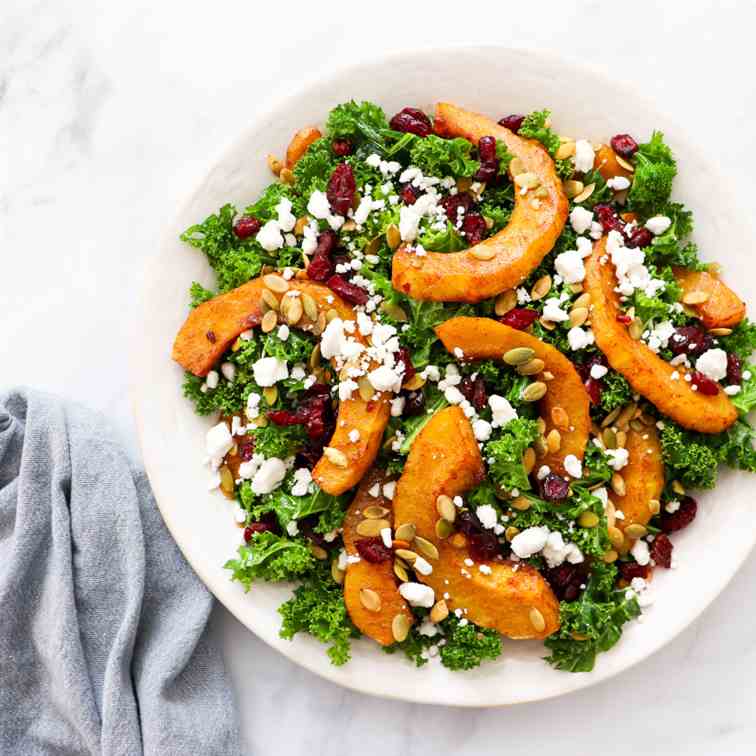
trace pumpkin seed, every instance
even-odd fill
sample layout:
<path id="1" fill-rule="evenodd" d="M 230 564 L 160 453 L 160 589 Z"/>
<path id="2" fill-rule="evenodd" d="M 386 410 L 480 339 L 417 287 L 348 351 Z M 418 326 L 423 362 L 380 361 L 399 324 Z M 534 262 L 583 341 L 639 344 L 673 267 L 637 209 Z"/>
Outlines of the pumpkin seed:
<path id="1" fill-rule="evenodd" d="M 517 306 L 517 294 L 515 289 L 510 289 L 496 296 L 494 309 L 496 315 L 502 316 Z"/>
<path id="2" fill-rule="evenodd" d="M 555 154 L 556 159 L 562 160 L 571 157 L 575 154 L 576 148 L 576 143 L 573 141 L 568 141 L 561 144 L 560 145 Z"/>
<path id="3" fill-rule="evenodd" d="M 621 429 L 627 429 L 630 420 L 637 409 L 637 403 L 631 403 L 622 408 L 616 419 L 616 426 Z"/>
<path id="4" fill-rule="evenodd" d="M 308 224 L 308 220 L 307 216 L 303 216 L 298 218 L 295 224 L 294 229 L 294 234 L 297 236 L 302 236 L 305 228 Z"/>
<path id="5" fill-rule="evenodd" d="M 637 432 L 642 432 L 646 428 L 640 420 L 632 420 L 629 425 L 631 429 Z"/>
<path id="6" fill-rule="evenodd" d="M 651 515 L 655 515 L 659 514 L 660 510 L 660 501 L 656 499 L 649 499 L 648 505 L 649 511 Z"/>
<path id="7" fill-rule="evenodd" d="M 623 430 L 618 430 L 616 436 L 616 448 L 621 449 L 625 448 L 627 440 L 627 433 Z"/>
<path id="8" fill-rule="evenodd" d="M 431 542 L 426 539 L 416 535 L 413 544 L 418 552 L 424 556 L 431 559 L 438 560 L 439 558 L 439 553 L 437 547 Z"/>
<path id="9" fill-rule="evenodd" d="M 594 512 L 588 511 L 584 511 L 578 518 L 578 523 L 581 527 L 588 528 L 592 528 L 597 526 L 600 520 L 598 516 Z"/>
<path id="10" fill-rule="evenodd" d="M 547 392 L 547 385 L 540 381 L 535 381 L 527 386 L 522 392 L 522 400 L 528 402 L 532 402 L 540 400 Z"/>
<path id="11" fill-rule="evenodd" d="M 545 629 L 546 623 L 542 613 L 536 608 L 534 607 L 530 609 L 529 616 L 530 621 L 532 625 L 536 632 L 540 633 Z"/>
<path id="12" fill-rule="evenodd" d="M 541 182 L 537 174 L 528 171 L 515 175 L 514 180 L 519 187 L 527 189 L 533 189 L 539 186 Z"/>
<path id="13" fill-rule="evenodd" d="M 349 232 L 353 231 L 358 227 L 355 221 L 349 218 L 341 227 L 341 231 Z"/>
<path id="14" fill-rule="evenodd" d="M 314 543 L 309 543 L 309 549 L 310 553 L 317 559 L 321 561 L 325 561 L 328 557 L 328 553 L 325 549 L 318 545 Z"/>
<path id="15" fill-rule="evenodd" d="M 356 527 L 356 532 L 360 535 L 367 537 L 374 537 L 379 536 L 382 529 L 391 527 L 389 521 L 385 519 L 366 519 L 359 522 Z"/>
<path id="16" fill-rule="evenodd" d="M 539 417 L 536 422 L 537 424 L 537 429 L 540 434 L 545 434 L 546 428 L 546 424 L 545 420 L 541 417 Z"/>
<path id="17" fill-rule="evenodd" d="M 616 432 L 610 427 L 605 429 L 602 434 L 602 440 L 606 449 L 617 449 L 617 437 Z"/>
<path id="18" fill-rule="evenodd" d="M 289 283 L 280 275 L 271 273 L 263 277 L 263 282 L 267 288 L 276 293 L 283 294 L 289 290 Z"/>
<path id="19" fill-rule="evenodd" d="M 590 197 L 593 193 L 595 189 L 595 183 L 591 183 L 584 187 L 583 191 L 573 198 L 573 203 L 580 203 L 584 201 Z"/>
<path id="20" fill-rule="evenodd" d="M 695 290 L 686 293 L 682 297 L 682 302 L 692 306 L 702 304 L 709 300 L 710 296 L 708 292 Z"/>
<path id="21" fill-rule="evenodd" d="M 370 505 L 364 509 L 362 513 L 366 519 L 378 519 L 385 518 L 389 514 L 389 510 L 385 507 L 378 505 Z"/>
<path id="22" fill-rule="evenodd" d="M 338 318 L 339 314 L 337 310 L 331 307 L 326 313 L 326 321 L 329 323 Z"/>
<path id="23" fill-rule="evenodd" d="M 553 424 L 558 428 L 562 430 L 568 429 L 569 425 L 569 417 L 566 411 L 560 406 L 554 406 L 551 410 L 551 419 Z"/>
<path id="24" fill-rule="evenodd" d="M 548 320 L 542 316 L 539 318 L 539 322 L 543 328 L 549 331 L 553 331 L 556 327 L 556 323 L 552 321 Z"/>
<path id="25" fill-rule="evenodd" d="M 300 320 L 303 314 L 303 306 L 300 297 L 294 298 L 286 298 L 291 300 L 287 309 L 286 318 L 289 325 L 296 325 Z"/>
<path id="26" fill-rule="evenodd" d="M 449 496 L 442 494 L 437 497 L 436 504 L 436 508 L 439 515 L 444 519 L 451 523 L 455 522 L 456 514 L 456 507 L 453 502 L 453 501 Z"/>
<path id="27" fill-rule="evenodd" d="M 325 313 L 319 311 L 317 322 L 313 325 L 312 332 L 318 336 L 322 334 L 326 327 L 326 318 Z"/>
<path id="28" fill-rule="evenodd" d="M 436 535 L 439 539 L 443 540 L 449 537 L 453 531 L 453 525 L 448 521 L 442 518 L 440 518 L 435 525 L 435 531 Z"/>
<path id="29" fill-rule="evenodd" d="M 503 356 L 504 362 L 512 366 L 516 366 L 524 364 L 532 360 L 535 356 L 535 352 L 532 348 L 526 347 L 517 347 L 506 352 Z"/>
<path id="30" fill-rule="evenodd" d="M 520 174 L 524 172 L 525 170 L 523 161 L 519 158 L 515 157 L 510 163 L 509 167 L 509 171 L 511 176 L 515 176 Z M 466 189 L 461 189 L 460 187 L 459 191 L 466 191 Z M 458 187 L 459 185 L 459 180 L 458 181 Z"/>
<path id="31" fill-rule="evenodd" d="M 608 536 L 611 543 L 615 548 L 620 548 L 624 541 L 624 536 L 621 530 L 615 526 L 608 526 Z"/>
<path id="32" fill-rule="evenodd" d="M 331 575 L 334 581 L 339 585 L 343 584 L 345 577 L 345 571 L 341 570 L 338 566 L 338 559 L 333 559 L 331 563 Z"/>
<path id="33" fill-rule="evenodd" d="M 348 466 L 348 457 L 341 451 L 333 447 L 326 446 L 323 450 L 323 453 L 327 460 L 338 467 L 345 468 Z"/>
<path id="34" fill-rule="evenodd" d="M 416 533 L 416 526 L 412 523 L 404 523 L 395 530 L 395 538 L 409 542 L 414 540 Z"/>
<path id="35" fill-rule="evenodd" d="M 531 508 L 532 504 L 530 500 L 523 496 L 519 496 L 511 502 L 511 507 L 516 510 L 521 511 L 526 511 Z"/>
<path id="36" fill-rule="evenodd" d="M 523 466 L 525 470 L 526 474 L 530 474 L 534 468 L 536 459 L 535 451 L 532 447 L 528 447 L 525 451 L 523 455 Z"/>
<path id="37" fill-rule="evenodd" d="M 634 166 L 628 161 L 623 158 L 619 155 L 615 154 L 615 158 L 618 164 L 624 169 L 632 173 L 635 172 Z"/>
<path id="38" fill-rule="evenodd" d="M 543 456 L 547 454 L 548 448 L 546 443 L 545 436 L 541 435 L 535 439 L 534 443 L 534 447 L 536 452 L 538 456 Z"/>
<path id="39" fill-rule="evenodd" d="M 398 559 L 395 559 L 393 565 L 393 570 L 395 575 L 403 582 L 409 582 L 409 574 L 407 569 L 402 561 Z"/>
<path id="40" fill-rule="evenodd" d="M 395 555 L 399 557 L 409 564 L 413 564 L 418 557 L 418 555 L 416 552 L 406 549 L 395 549 Z"/>
<path id="41" fill-rule="evenodd" d="M 591 293 L 585 292 L 578 297 L 574 302 L 572 306 L 572 309 L 583 307 L 588 308 L 591 303 Z"/>
<path id="42" fill-rule="evenodd" d="M 265 333 L 269 333 L 276 327 L 277 323 L 277 313 L 273 310 L 268 310 L 264 315 L 261 321 L 261 330 Z"/>
<path id="43" fill-rule="evenodd" d="M 277 158 L 272 154 L 267 154 L 267 163 L 269 168 L 274 175 L 279 176 L 284 166 L 283 162 Z"/>
<path id="44" fill-rule="evenodd" d="M 538 358 L 535 358 L 526 363 L 517 366 L 517 372 L 521 375 L 534 375 L 542 372 L 545 366 L 544 361 Z"/>
<path id="45" fill-rule="evenodd" d="M 505 531 L 505 537 L 506 541 L 511 542 L 516 535 L 520 532 L 518 528 L 514 526 L 508 526 Z"/>
<path id="46" fill-rule="evenodd" d="M 288 168 L 282 168 L 279 175 L 279 178 L 282 183 L 289 185 L 293 185 L 295 182 L 295 176 L 292 170 Z"/>
<path id="47" fill-rule="evenodd" d="M 449 610 L 445 600 L 442 599 L 435 603 L 430 612 L 430 618 L 431 622 L 436 623 L 443 621 L 449 614 Z"/>
<path id="48" fill-rule="evenodd" d="M 403 613 L 396 614 L 392 621 L 392 635 L 397 642 L 402 642 L 407 638 L 410 628 L 410 624 L 407 616 Z"/>
<path id="49" fill-rule="evenodd" d="M 477 245 L 473 247 L 470 251 L 471 255 L 477 259 L 484 261 L 490 260 L 494 258 L 496 254 L 496 250 L 488 246 Z"/>
<path id="50" fill-rule="evenodd" d="M 611 563 L 615 562 L 618 558 L 618 552 L 613 549 L 605 552 L 602 556 L 602 560 L 606 563 Z"/>
<path id="51" fill-rule="evenodd" d="M 634 523 L 635 524 L 628 525 L 625 529 L 625 535 L 630 538 L 635 539 L 644 537 L 648 533 L 647 528 L 640 524 Z"/>
<path id="52" fill-rule="evenodd" d="M 677 480 L 672 480 L 672 488 L 675 493 L 679 495 L 685 495 L 686 491 L 683 485 Z"/>
<path id="53" fill-rule="evenodd" d="M 277 312 L 280 308 L 280 304 L 278 298 L 274 295 L 272 291 L 268 289 L 263 289 L 261 296 L 264 303 L 272 310 Z"/>
<path id="54" fill-rule="evenodd" d="M 551 454 L 558 452 L 561 447 L 561 435 L 559 431 L 555 427 L 547 434 L 546 439 L 548 450 Z"/>
<path id="55" fill-rule="evenodd" d="M 416 372 L 412 377 L 403 384 L 403 388 L 410 390 L 416 390 L 421 388 L 426 384 L 426 379 L 418 373 Z"/>
<path id="56" fill-rule="evenodd" d="M 575 327 L 582 326 L 588 318 L 589 312 L 587 307 L 577 307 L 570 310 L 569 319 L 570 326 Z"/>
<path id="57" fill-rule="evenodd" d="M 396 250 L 401 242 L 401 236 L 399 228 L 396 224 L 390 224 L 386 231 L 386 240 L 389 247 L 392 251 Z"/>
<path id="58" fill-rule="evenodd" d="M 375 390 L 367 377 L 363 376 L 358 381 L 358 391 L 361 397 L 365 402 L 370 401 L 375 393 Z"/>
<path id="59" fill-rule="evenodd" d="M 618 496 L 624 496 L 626 493 L 626 488 L 624 479 L 620 473 L 616 472 L 612 475 L 610 484 L 612 489 Z"/>
<path id="60" fill-rule="evenodd" d="M 601 423 L 601 427 L 603 428 L 607 427 L 613 423 L 619 415 L 622 408 L 621 407 L 617 407 L 609 413 Z"/>
<path id="61" fill-rule="evenodd" d="M 360 601 L 364 608 L 372 612 L 379 612 L 381 608 L 382 604 L 380 596 L 377 592 L 369 588 L 361 588 L 359 594 Z"/>
<path id="62" fill-rule="evenodd" d="M 579 195 L 584 189 L 584 185 L 582 181 L 576 180 L 567 180 L 563 182 L 563 186 L 566 196 L 571 199 Z"/>
<path id="63" fill-rule="evenodd" d="M 721 336 L 728 336 L 734 331 L 730 328 L 720 327 L 722 328 L 714 328 L 709 330 L 709 333 L 714 336 L 720 337 Z"/>
<path id="64" fill-rule="evenodd" d="M 223 493 L 229 496 L 233 496 L 234 490 L 234 481 L 232 471 L 225 465 L 219 469 L 220 481 L 220 487 Z"/>
<path id="65" fill-rule="evenodd" d="M 278 390 L 276 386 L 271 386 L 263 389 L 263 396 L 265 400 L 269 406 L 273 406 L 277 400 L 278 396 Z"/>
<path id="66" fill-rule="evenodd" d="M 397 304 L 389 302 L 383 302 L 380 307 L 381 311 L 393 319 L 403 323 L 408 320 L 406 312 Z"/>
<path id="67" fill-rule="evenodd" d="M 635 340 L 639 340 L 644 330 L 643 323 L 639 318 L 635 318 L 628 327 L 628 332 L 631 338 Z"/>
<path id="68" fill-rule="evenodd" d="M 321 353 L 320 346 L 318 343 L 313 349 L 310 356 L 308 363 L 310 368 L 313 369 L 317 368 L 321 363 Z"/>
<path id="69" fill-rule="evenodd" d="M 304 311 L 309 320 L 313 321 L 313 322 L 317 320 L 318 312 L 317 304 L 314 298 L 310 295 L 304 292 L 301 296 L 302 303 Z"/>
<path id="70" fill-rule="evenodd" d="M 546 274 L 537 280 L 534 284 L 531 291 L 531 300 L 538 300 L 542 298 L 550 291 L 552 284 L 552 280 L 550 275 Z"/>

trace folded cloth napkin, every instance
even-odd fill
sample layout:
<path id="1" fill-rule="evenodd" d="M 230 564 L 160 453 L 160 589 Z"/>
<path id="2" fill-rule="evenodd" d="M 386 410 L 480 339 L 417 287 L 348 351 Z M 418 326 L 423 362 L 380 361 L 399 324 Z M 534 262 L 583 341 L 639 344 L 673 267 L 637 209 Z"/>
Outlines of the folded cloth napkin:
<path id="1" fill-rule="evenodd" d="M 144 473 L 135 472 L 101 416 L 40 393 L 15 391 L 0 395 L 0 752 L 3 756 L 47 754 L 87 754 L 234 755 L 240 753 L 236 709 L 220 655 L 207 640 L 207 625 L 213 600 L 179 552 L 160 517 Z"/>

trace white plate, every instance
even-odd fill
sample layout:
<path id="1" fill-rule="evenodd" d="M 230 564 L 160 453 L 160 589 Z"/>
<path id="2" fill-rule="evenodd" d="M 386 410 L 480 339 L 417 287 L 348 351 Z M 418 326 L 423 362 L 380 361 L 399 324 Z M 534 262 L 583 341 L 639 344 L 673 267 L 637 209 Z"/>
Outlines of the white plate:
<path id="1" fill-rule="evenodd" d="M 350 98 L 375 100 L 391 115 L 405 105 L 429 107 L 438 100 L 448 100 L 495 117 L 549 106 L 558 132 L 601 141 L 620 131 L 646 139 L 654 128 L 662 128 L 680 163 L 675 195 L 696 211 L 696 239 L 706 257 L 719 259 L 744 299 L 754 301 L 754 280 L 748 254 L 754 239 L 715 168 L 701 158 L 666 114 L 631 91 L 592 72 L 545 54 L 496 48 L 466 48 L 405 53 L 345 68 L 292 94 L 243 127 L 241 138 L 222 155 L 171 224 L 148 276 L 144 323 L 136 337 L 134 399 L 144 459 L 165 522 L 192 566 L 211 591 L 244 624 L 272 646 L 301 665 L 339 684 L 372 694 L 418 702 L 472 706 L 511 704 L 560 695 L 601 681 L 648 657 L 692 622 L 726 585 L 756 542 L 756 478 L 725 472 L 715 492 L 700 496 L 699 516 L 693 526 L 674 538 L 679 568 L 658 571 L 652 585 L 657 598 L 642 622 L 630 625 L 615 648 L 600 657 L 593 673 L 573 674 L 555 671 L 540 659 L 545 653 L 541 643 L 506 642 L 501 659 L 468 673 L 451 673 L 436 663 L 419 670 L 398 655 L 388 656 L 367 640 L 353 643 L 353 660 L 341 668 L 331 666 L 322 645 L 303 634 L 292 642 L 280 639 L 278 607 L 289 595 L 288 587 L 260 584 L 246 595 L 222 567 L 240 542 L 240 532 L 232 517 L 232 505 L 218 494 L 207 493 L 208 472 L 202 467 L 204 435 L 211 420 L 198 418 L 181 394 L 182 370 L 169 359 L 173 338 L 187 313 L 187 288 L 193 279 L 212 286 L 213 275 L 201 254 L 178 241 L 179 232 L 229 201 L 245 207 L 271 179 L 265 160 L 266 153 L 283 154 L 290 134 L 303 125 L 322 124 L 331 107 Z"/>

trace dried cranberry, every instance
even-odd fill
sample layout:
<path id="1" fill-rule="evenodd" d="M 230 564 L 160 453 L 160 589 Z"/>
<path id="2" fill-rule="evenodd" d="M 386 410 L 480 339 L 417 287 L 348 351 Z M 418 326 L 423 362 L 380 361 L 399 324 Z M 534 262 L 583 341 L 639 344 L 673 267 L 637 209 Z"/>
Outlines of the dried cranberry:
<path id="1" fill-rule="evenodd" d="M 650 569 L 648 565 L 641 565 L 634 561 L 629 561 L 627 562 L 618 562 L 618 567 L 620 576 L 629 582 L 636 578 L 641 578 L 646 579 L 650 573 Z"/>
<path id="2" fill-rule="evenodd" d="M 728 385 L 740 385 L 742 381 L 742 362 L 735 354 L 729 353 L 727 355 L 727 369 L 726 380 Z"/>
<path id="3" fill-rule="evenodd" d="M 307 271 L 308 276 L 311 280 L 319 282 L 324 282 L 333 274 L 334 268 L 334 263 L 331 257 L 332 252 L 336 245 L 337 239 L 335 232 L 328 230 L 319 234 L 316 247 L 311 261 L 308 266 Z"/>
<path id="4" fill-rule="evenodd" d="M 592 404 L 599 405 L 601 398 L 603 384 L 603 380 L 591 377 L 591 369 L 596 365 L 606 366 L 606 360 L 603 354 L 595 355 L 585 362 L 576 366 L 577 370 L 583 381 L 584 386 Z"/>
<path id="5" fill-rule="evenodd" d="M 457 527 L 460 532 L 469 537 L 476 533 L 483 532 L 483 527 L 476 515 L 472 512 L 468 510 L 463 510 L 458 513 L 456 520 Z"/>
<path id="6" fill-rule="evenodd" d="M 487 394 L 484 381 L 480 375 L 477 375 L 473 381 L 470 377 L 466 377 L 459 383 L 459 388 L 461 392 L 470 403 L 479 411 L 485 408 L 487 404 Z"/>
<path id="7" fill-rule="evenodd" d="M 631 158 L 638 149 L 638 144 L 629 134 L 619 134 L 612 137 L 610 141 L 611 146 L 614 152 L 625 158 Z"/>
<path id="8" fill-rule="evenodd" d="M 379 563 L 387 561 L 392 558 L 392 553 L 391 549 L 387 548 L 380 537 L 370 537 L 355 541 L 355 545 L 360 556 L 368 562 L 373 563 Z"/>
<path id="9" fill-rule="evenodd" d="M 331 147 L 334 154 L 340 157 L 345 157 L 349 155 L 353 152 L 353 145 L 348 139 L 334 139 L 332 142 Z"/>
<path id="10" fill-rule="evenodd" d="M 330 177 L 326 191 L 326 194 L 332 210 L 335 214 L 346 216 L 348 212 L 352 207 L 356 190 L 356 181 L 351 166 L 347 163 L 340 163 L 334 170 Z"/>
<path id="11" fill-rule="evenodd" d="M 545 570 L 543 575 L 552 588 L 558 599 L 570 602 L 576 600 L 582 591 L 588 577 L 588 562 L 575 565 L 566 562 L 558 566 Z"/>
<path id="12" fill-rule="evenodd" d="M 672 559 L 673 545 L 669 538 L 664 533 L 656 535 L 650 549 L 650 555 L 656 565 L 666 568 L 670 568 Z"/>
<path id="13" fill-rule="evenodd" d="M 594 406 L 598 406 L 601 402 L 602 390 L 602 382 L 589 376 L 584 382 L 584 386 L 591 402 Z"/>
<path id="14" fill-rule="evenodd" d="M 472 207 L 474 202 L 472 196 L 463 192 L 453 195 L 449 195 L 443 198 L 439 203 L 443 208 L 448 219 L 455 225 Z"/>
<path id="15" fill-rule="evenodd" d="M 513 308 L 500 318 L 500 322 L 513 328 L 520 330 L 525 330 L 532 325 L 538 317 L 537 311 L 526 308 Z"/>
<path id="16" fill-rule="evenodd" d="M 254 440 L 248 437 L 239 442 L 239 456 L 242 462 L 246 462 L 251 460 L 254 454 Z"/>
<path id="17" fill-rule="evenodd" d="M 668 341 L 668 347 L 675 355 L 684 354 L 692 356 L 698 356 L 711 347 L 713 343 L 711 337 L 698 327 L 693 325 L 678 327 Z"/>
<path id="18" fill-rule="evenodd" d="M 251 216 L 242 216 L 233 224 L 233 230 L 236 236 L 240 239 L 245 239 L 257 233 L 263 225 L 258 219 Z"/>
<path id="19" fill-rule="evenodd" d="M 406 107 L 393 116 L 389 123 L 391 129 L 397 131 L 411 133 L 421 137 L 426 137 L 432 133 L 432 125 L 430 119 L 422 110 L 411 107 Z"/>
<path id="20" fill-rule="evenodd" d="M 245 527 L 244 534 L 244 538 L 246 542 L 249 542 L 254 534 L 267 531 L 276 532 L 280 529 L 276 515 L 272 512 L 267 512 L 260 517 L 258 521 L 251 523 Z"/>
<path id="21" fill-rule="evenodd" d="M 478 142 L 478 152 L 481 162 L 491 162 L 497 160 L 496 147 L 496 139 L 492 136 L 482 136 Z"/>
<path id="22" fill-rule="evenodd" d="M 330 399 L 328 394 L 317 394 L 301 401 L 294 411 L 286 410 L 275 410 L 267 412 L 267 417 L 275 424 L 280 426 L 305 425 L 309 438 L 314 439 L 320 438 L 325 435 L 327 428 L 326 422 L 330 407 Z"/>
<path id="23" fill-rule="evenodd" d="M 566 498 L 569 493 L 569 482 L 564 478 L 554 473 L 549 473 L 540 483 L 541 487 L 541 491 L 543 498 L 552 501 L 560 501 Z"/>
<path id="24" fill-rule="evenodd" d="M 418 195 L 416 191 L 411 184 L 405 184 L 402 188 L 400 192 L 400 196 L 402 200 L 405 205 L 412 205 L 416 202 Z"/>
<path id="25" fill-rule="evenodd" d="M 718 384 L 707 376 L 698 371 L 693 371 L 691 378 L 691 385 L 694 386 L 699 393 L 706 396 L 717 396 L 719 389 Z"/>
<path id="26" fill-rule="evenodd" d="M 480 214 L 474 213 L 470 213 L 465 216 L 462 226 L 462 230 L 470 244 L 474 245 L 479 243 L 484 239 L 487 229 L 484 218 Z"/>
<path id="27" fill-rule="evenodd" d="M 416 370 L 412 364 L 409 350 L 405 347 L 401 347 L 395 354 L 396 361 L 404 366 L 403 382 L 410 380 L 416 374 Z"/>
<path id="28" fill-rule="evenodd" d="M 621 323 L 625 325 L 629 325 L 633 319 L 627 314 L 620 313 L 616 315 L 616 320 Z"/>
<path id="29" fill-rule="evenodd" d="M 366 304 L 369 298 L 368 292 L 364 289 L 347 281 L 341 275 L 332 275 L 327 282 L 327 286 L 346 301 L 354 305 L 362 305 Z"/>
<path id="30" fill-rule="evenodd" d="M 517 134 L 525 118 L 525 115 L 512 114 L 501 118 L 498 122 L 499 124 Z"/>
<path id="31" fill-rule="evenodd" d="M 605 232 L 614 230 L 625 236 L 625 224 L 614 209 L 610 205 L 604 204 L 597 204 L 593 210 L 595 216 Z"/>
<path id="32" fill-rule="evenodd" d="M 679 502 L 680 506 L 676 511 L 671 513 L 665 510 L 661 514 L 661 528 L 663 532 L 668 533 L 679 531 L 687 526 L 695 519 L 697 512 L 697 503 L 691 496 L 686 496 L 681 498 Z"/>
<path id="33" fill-rule="evenodd" d="M 300 533 L 314 543 L 324 549 L 328 548 L 329 544 L 325 539 L 323 534 L 316 532 L 315 529 L 319 521 L 319 514 L 314 514 L 299 520 L 298 521 L 298 528 Z"/>
<path id="34" fill-rule="evenodd" d="M 422 390 L 416 390 L 414 391 L 409 391 L 404 395 L 405 401 L 403 412 L 403 416 L 408 417 L 418 416 L 425 411 L 425 397 Z"/>
<path id="35" fill-rule="evenodd" d="M 626 246 L 632 248 L 641 248 L 649 246 L 652 242 L 654 237 L 651 231 L 643 227 L 636 227 L 629 235 L 625 243 Z"/>
<path id="36" fill-rule="evenodd" d="M 468 538 L 468 549 L 471 557 L 476 561 L 482 562 L 493 560 L 499 553 L 499 542 L 495 535 L 490 531 L 477 532 Z"/>
<path id="37" fill-rule="evenodd" d="M 499 170 L 499 160 L 491 161 L 481 162 L 479 168 L 473 176 L 473 180 L 484 183 L 492 182 L 498 174 Z"/>

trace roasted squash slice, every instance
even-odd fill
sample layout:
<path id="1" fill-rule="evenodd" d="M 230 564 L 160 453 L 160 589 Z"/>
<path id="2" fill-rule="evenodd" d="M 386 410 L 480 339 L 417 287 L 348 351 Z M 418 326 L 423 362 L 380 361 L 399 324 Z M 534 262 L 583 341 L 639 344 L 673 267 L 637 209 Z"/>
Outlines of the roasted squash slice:
<path id="1" fill-rule="evenodd" d="M 546 453 L 539 458 L 539 464 L 548 466 L 555 472 L 564 473 L 563 459 L 571 453 L 582 461 L 590 430 L 590 401 L 581 379 L 571 362 L 560 351 L 531 335 L 488 318 L 459 317 L 450 319 L 435 328 L 437 334 L 448 351 L 453 353 L 456 348 L 462 349 L 465 359 L 473 360 L 490 359 L 501 359 L 506 352 L 516 347 L 528 347 L 534 350 L 535 356 L 544 361 L 544 370 L 549 372 L 555 377 L 547 383 L 548 389 L 540 404 L 540 413 L 546 425 L 545 435 L 557 429 L 561 438 L 559 451 Z"/>
<path id="2" fill-rule="evenodd" d="M 705 301 L 699 304 L 690 305 L 699 315 L 703 324 L 707 329 L 720 328 L 735 328 L 745 317 L 746 305 L 718 276 L 706 271 L 693 271 L 682 268 L 674 268 L 673 272 L 676 280 L 683 290 L 683 298 L 694 292 L 700 292 L 709 296 Z"/>
<path id="3" fill-rule="evenodd" d="M 691 389 L 691 384 L 684 380 L 684 368 L 673 366 L 663 360 L 644 343 L 631 337 L 626 326 L 616 319 L 620 312 L 618 295 L 615 291 L 616 281 L 614 266 L 606 257 L 606 238 L 596 242 L 592 255 L 586 260 L 585 290 L 592 295 L 591 323 L 596 343 L 606 356 L 611 367 L 626 378 L 634 390 L 650 401 L 662 412 L 686 428 L 705 433 L 719 433 L 731 426 L 737 419 L 737 410 L 721 389 L 716 396 L 707 396 Z M 676 371 L 680 378 L 673 381 L 672 376 Z"/>
<path id="4" fill-rule="evenodd" d="M 617 160 L 617 156 L 613 149 L 608 145 L 602 145 L 596 153 L 594 161 L 594 169 L 598 170 L 602 177 L 607 181 L 612 178 L 619 177 L 628 178 L 632 183 L 632 172 L 621 166 Z"/>
<path id="5" fill-rule="evenodd" d="M 510 152 L 519 160 L 519 172 L 534 174 L 539 183 L 537 198 L 532 190 L 523 196 L 518 190 L 515 194 L 515 207 L 509 224 L 496 234 L 469 249 L 454 253 L 428 253 L 421 258 L 404 246 L 396 251 L 392 265 L 392 282 L 395 289 L 419 300 L 477 302 L 495 295 L 520 283 L 532 272 L 551 249 L 562 230 L 568 214 L 568 203 L 552 159 L 540 143 L 520 137 L 486 117 L 447 103 L 439 103 L 436 110 L 435 129 L 440 136 L 463 137 L 476 144 L 482 136 L 493 136 L 505 143 Z"/>
<path id="6" fill-rule="evenodd" d="M 617 518 L 614 525 L 624 532 L 631 525 L 637 524 L 645 526 L 654 514 L 650 506 L 652 501 L 659 502 L 665 483 L 665 476 L 661 447 L 655 426 L 647 426 L 641 432 L 628 428 L 625 448 L 629 454 L 627 465 L 620 472 L 624 480 L 625 492 L 621 497 L 611 492 L 610 497 L 616 509 L 622 512 L 624 518 Z M 625 546 L 622 551 L 629 549 L 631 541 L 626 538 Z"/>
<path id="7" fill-rule="evenodd" d="M 299 296 L 313 302 L 318 315 L 334 310 L 342 320 L 356 320 L 352 307 L 325 286 L 305 280 L 284 281 L 280 276 L 264 276 L 201 304 L 191 312 L 178 334 L 173 346 L 172 358 L 187 370 L 199 376 L 205 376 L 221 356 L 242 332 L 260 324 L 263 314 L 263 289 L 280 301 L 292 291 L 299 292 Z M 390 412 L 388 397 L 382 395 L 374 400 L 365 400 L 356 394 L 351 399 L 340 402 L 335 432 L 328 445 L 332 459 L 324 455 L 313 469 L 313 478 L 325 492 L 335 495 L 341 494 L 358 483 L 375 458 Z M 297 328 L 312 331 L 315 324 L 305 310 L 297 324 Z M 356 428 L 361 434 L 356 442 L 349 439 L 349 432 Z M 266 285 L 266 281 L 273 283 L 276 292 Z"/>
<path id="8" fill-rule="evenodd" d="M 397 614 L 405 614 L 411 626 L 415 619 L 406 602 L 399 592 L 393 569 L 393 559 L 374 564 L 364 559 L 347 565 L 344 586 L 344 600 L 351 619 L 358 629 L 364 634 L 385 646 L 395 642 L 392 630 L 392 624 Z M 365 537 L 358 534 L 356 528 L 364 518 L 365 509 L 371 506 L 384 507 L 387 511 L 386 518 L 391 521 L 392 502 L 382 495 L 374 498 L 368 491 L 376 484 L 381 485 L 389 480 L 382 470 L 372 469 L 364 477 L 351 504 L 347 510 L 343 524 L 343 538 L 347 555 L 358 555 L 356 542 Z M 362 591 L 373 591 L 378 597 L 377 610 L 367 609 L 361 595 Z"/>
<path id="9" fill-rule="evenodd" d="M 288 146 L 286 153 L 286 167 L 292 169 L 303 155 L 305 154 L 310 145 L 323 135 L 317 128 L 311 127 L 305 127 L 294 134 Z"/>
<path id="10" fill-rule="evenodd" d="M 490 569 L 490 575 L 479 571 L 480 564 L 471 564 L 465 538 L 459 532 L 448 539 L 441 539 L 436 535 L 435 524 L 438 519 L 436 504 L 438 496 L 442 494 L 452 497 L 462 494 L 482 480 L 484 473 L 483 463 L 469 421 L 459 407 L 449 407 L 436 413 L 418 435 L 412 446 L 394 498 L 394 520 L 397 527 L 405 523 L 414 523 L 419 536 L 434 544 L 438 550 L 439 559 L 428 559 L 434 570 L 428 575 L 417 575 L 420 580 L 433 588 L 437 598 L 444 597 L 450 610 L 466 609 L 465 617 L 476 624 L 494 629 L 514 639 L 544 638 L 559 628 L 559 604 L 550 587 L 538 571 L 529 566 L 502 560 L 485 562 Z"/>

